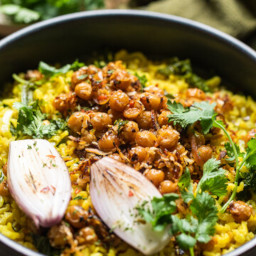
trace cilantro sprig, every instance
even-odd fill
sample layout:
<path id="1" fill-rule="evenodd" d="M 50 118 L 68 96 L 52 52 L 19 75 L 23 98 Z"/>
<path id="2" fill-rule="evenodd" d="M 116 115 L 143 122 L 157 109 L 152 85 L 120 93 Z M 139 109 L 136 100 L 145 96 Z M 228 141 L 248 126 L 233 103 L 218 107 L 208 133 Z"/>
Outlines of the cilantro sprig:
<path id="1" fill-rule="evenodd" d="M 77 60 L 71 64 L 68 64 L 60 68 L 57 68 L 46 63 L 42 61 L 39 64 L 38 70 L 44 75 L 47 77 L 50 77 L 58 74 L 62 74 L 66 73 L 71 70 L 75 71 L 84 66 L 85 66 L 85 64 Z"/>
<path id="2" fill-rule="evenodd" d="M 66 125 L 65 121 L 61 119 L 51 120 L 46 123 L 43 121 L 47 120 L 47 115 L 41 112 L 38 100 L 27 105 L 19 102 L 14 103 L 14 108 L 18 109 L 18 115 L 17 126 L 15 127 L 11 123 L 11 133 L 18 138 L 25 136 L 29 136 L 33 138 L 49 138 L 56 134 L 58 130 L 66 130 Z"/>
<path id="3" fill-rule="evenodd" d="M 236 167 L 236 173 L 235 180 L 234 184 L 235 186 L 229 199 L 224 205 L 221 210 L 220 212 L 222 213 L 225 212 L 225 211 L 229 205 L 234 199 L 236 195 L 237 191 L 238 183 L 240 175 L 240 171 L 243 166 L 246 165 L 247 165 L 248 168 L 254 168 L 256 165 L 256 139 L 254 138 L 252 138 L 247 144 L 247 148 L 245 153 L 243 154 L 240 153 L 240 149 L 239 151 L 240 155 L 244 157 L 243 158 L 241 162 L 237 162 Z M 237 146 L 234 147 L 237 148 Z"/>
<path id="4" fill-rule="evenodd" d="M 150 203 L 150 208 L 145 201 L 141 206 L 137 208 L 139 214 L 143 217 L 146 222 L 151 223 L 154 230 L 161 231 L 166 228 L 170 228 L 170 234 L 176 237 L 176 240 L 180 248 L 185 250 L 189 250 L 191 255 L 192 256 L 194 255 L 194 247 L 197 242 L 206 243 L 210 241 L 211 237 L 215 232 L 215 226 L 218 219 L 217 213 L 217 209 L 214 198 L 210 195 L 215 195 L 219 196 L 226 193 L 227 179 L 225 175 L 225 171 L 219 167 L 220 162 L 214 159 L 210 159 L 205 163 L 204 168 L 203 176 L 201 180 L 198 184 L 196 193 L 193 193 L 193 185 L 191 179 L 190 173 L 188 168 L 186 168 L 184 173 L 180 179 L 178 184 L 183 201 L 188 204 L 189 213 L 183 219 L 180 215 L 176 214 L 176 205 L 175 201 L 180 197 L 178 194 L 166 194 L 161 198 L 153 198 Z"/>
<path id="5" fill-rule="evenodd" d="M 194 103 L 190 108 L 184 108 L 183 105 L 174 101 L 172 103 L 169 99 L 168 104 L 168 109 L 173 113 L 169 117 L 169 121 L 173 121 L 175 125 L 176 124 L 180 124 L 182 128 L 184 128 L 197 122 L 200 122 L 201 127 L 204 134 L 208 133 L 212 127 L 216 127 L 222 130 L 226 136 L 230 144 L 230 151 L 232 148 L 233 156 L 235 160 L 236 172 L 234 185 L 235 185 L 234 189 L 230 198 L 226 204 L 225 204 L 221 210 L 221 212 L 225 212 L 225 211 L 232 200 L 235 198 L 237 190 L 238 184 L 239 175 L 242 165 L 239 166 L 239 157 L 237 148 L 230 135 L 226 129 L 223 122 L 216 119 L 217 114 L 214 110 L 215 104 L 211 104 L 207 101 L 203 101 L 198 103 Z"/>

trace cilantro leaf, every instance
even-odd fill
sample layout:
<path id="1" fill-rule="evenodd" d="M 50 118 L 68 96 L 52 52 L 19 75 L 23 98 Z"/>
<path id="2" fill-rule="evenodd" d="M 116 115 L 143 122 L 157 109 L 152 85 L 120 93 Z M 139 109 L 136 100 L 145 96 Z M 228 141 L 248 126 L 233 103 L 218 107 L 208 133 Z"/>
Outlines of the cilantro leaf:
<path id="1" fill-rule="evenodd" d="M 164 197 L 158 198 L 154 197 L 150 202 L 151 206 L 147 207 L 147 202 L 136 208 L 138 211 L 139 215 L 143 217 L 147 222 L 151 223 L 154 230 L 158 231 L 162 231 L 165 227 L 171 223 L 171 219 L 172 215 L 171 214 L 175 212 L 176 208 L 175 200 L 179 198 L 178 194 L 171 193 L 170 194 L 166 194 L 162 196 Z"/>
<path id="2" fill-rule="evenodd" d="M 189 235 L 183 233 L 179 235 L 176 238 L 177 241 L 179 245 L 182 249 L 187 250 L 194 247 L 196 243 L 196 239 L 193 237 Z"/>
<path id="3" fill-rule="evenodd" d="M 197 188 L 197 192 L 201 190 L 203 191 L 207 191 L 214 195 L 219 196 L 225 195 L 227 191 L 227 183 L 228 181 L 225 175 L 225 170 L 221 168 L 219 168 L 220 162 L 218 160 L 211 158 L 204 164 L 203 169 L 203 175 L 198 184 Z"/>
<path id="4" fill-rule="evenodd" d="M 63 74 L 69 71 L 71 67 L 71 66 L 72 65 L 68 64 L 58 69 L 54 67 L 49 65 L 46 63 L 42 61 L 39 64 L 38 70 L 44 75 L 48 77 L 58 74 L 63 73 Z"/>
<path id="5" fill-rule="evenodd" d="M 136 71 L 135 75 L 138 79 L 140 83 L 142 88 L 141 87 L 142 91 L 146 86 L 146 82 L 147 84 L 148 80 L 146 76 L 147 75 L 142 74 L 144 75 L 139 75 Z"/>
<path id="6" fill-rule="evenodd" d="M 60 119 L 48 121 L 48 123 L 44 123 L 47 117 L 41 110 L 39 106 L 39 101 L 34 101 L 28 106 L 22 103 L 14 103 L 14 107 L 19 110 L 17 124 L 15 128 L 12 124 L 10 128 L 12 134 L 18 136 L 16 137 L 21 137 L 25 135 L 29 136 L 33 138 L 49 138 L 56 134 L 57 131 L 66 129 L 66 122 Z"/>
<path id="7" fill-rule="evenodd" d="M 174 114 L 172 114 L 168 116 L 169 120 L 174 122 L 174 124 L 179 124 L 184 128 L 185 128 L 189 125 L 191 125 L 198 121 L 200 121 L 203 133 L 206 135 L 213 126 L 213 124 L 214 118 L 216 114 L 213 108 L 217 105 L 215 103 L 211 104 L 207 101 L 203 101 L 198 103 L 194 103 L 190 108 L 185 108 L 180 104 L 175 102 L 171 102 L 169 99 L 168 104 L 168 109 Z"/>
<path id="8" fill-rule="evenodd" d="M 214 235 L 215 230 L 214 228 L 216 223 L 218 219 L 217 213 L 218 213 L 217 209 L 215 205 L 215 200 L 207 193 L 203 192 L 202 194 L 198 193 L 195 198 L 192 202 L 190 206 L 190 208 L 194 216 L 196 216 L 198 220 L 198 226 L 196 234 L 196 239 L 200 242 L 206 243 L 210 241 L 210 236 Z"/>
<path id="9" fill-rule="evenodd" d="M 64 74 L 71 70 L 75 71 L 84 66 L 86 65 L 82 62 L 77 61 L 79 60 L 75 60 L 72 64 L 68 64 L 58 69 L 57 68 L 46 63 L 42 61 L 39 64 L 38 70 L 44 75 L 47 77 L 50 77 L 59 74 Z"/>
<path id="10" fill-rule="evenodd" d="M 181 195 L 185 203 L 187 203 L 193 199 L 194 197 L 193 192 L 193 188 L 191 182 L 191 178 L 190 173 L 188 168 L 186 168 L 184 173 L 181 177 L 178 183 L 179 188 L 181 193 Z"/>
<path id="11" fill-rule="evenodd" d="M 247 148 L 246 153 L 247 155 L 246 164 L 250 166 L 248 167 L 256 166 L 256 139 L 254 138 L 252 138 L 247 144 Z"/>
<path id="12" fill-rule="evenodd" d="M 81 62 L 80 62 L 77 60 L 75 60 L 71 65 L 69 70 L 71 70 L 76 71 L 82 67 L 86 66 L 85 65 L 85 63 Z"/>

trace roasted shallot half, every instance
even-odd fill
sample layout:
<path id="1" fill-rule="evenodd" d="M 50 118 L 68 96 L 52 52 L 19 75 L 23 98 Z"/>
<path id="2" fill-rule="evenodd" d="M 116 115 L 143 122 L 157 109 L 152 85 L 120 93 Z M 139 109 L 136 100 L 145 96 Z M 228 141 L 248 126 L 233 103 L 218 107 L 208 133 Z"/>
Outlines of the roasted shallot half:
<path id="1" fill-rule="evenodd" d="M 34 222 L 36 226 L 49 227 L 61 221 L 65 212 L 71 196 L 71 184 L 68 170 L 63 159 L 61 157 L 53 145 L 46 140 L 38 139 L 32 140 L 21 140 L 11 142 L 9 147 L 8 170 L 7 176 L 8 186 L 13 197 L 18 205 Z"/>
<path id="2" fill-rule="evenodd" d="M 104 157 L 91 166 L 91 174 L 90 191 L 92 203 L 98 214 L 108 227 L 119 237 L 132 246 L 146 255 L 152 254 L 162 250 L 167 245 L 170 240 L 167 229 L 160 231 L 154 231 L 151 224 L 140 221 L 136 207 L 146 201 L 150 201 L 155 197 L 161 197 L 160 193 L 154 185 L 144 177 L 141 173 L 130 167 L 120 162 L 108 157 Z"/>

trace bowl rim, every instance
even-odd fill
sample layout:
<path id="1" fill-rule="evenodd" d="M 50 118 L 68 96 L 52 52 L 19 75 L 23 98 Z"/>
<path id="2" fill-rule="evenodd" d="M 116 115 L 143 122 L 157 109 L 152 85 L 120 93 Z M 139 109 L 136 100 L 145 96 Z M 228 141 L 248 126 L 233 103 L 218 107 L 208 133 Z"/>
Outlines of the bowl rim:
<path id="1" fill-rule="evenodd" d="M 244 54 L 252 60 L 256 65 L 256 53 L 253 49 L 237 39 L 229 35 L 214 28 L 196 21 L 181 17 L 172 15 L 155 12 L 139 10 L 117 10 L 110 9 L 106 10 L 100 10 L 79 12 L 60 16 L 47 20 L 39 22 L 24 28 L 0 40 L 0 51 L 2 50 L 10 44 L 20 39 L 36 32 L 39 32 L 45 28 L 53 26 L 60 24 L 64 22 L 69 22 L 73 20 L 87 19 L 101 17 L 126 16 L 149 19 L 154 20 L 160 20 L 165 21 L 183 26 L 189 27 L 189 28 L 200 32 L 209 35 L 215 39 L 221 41 L 230 46 L 238 50 Z M 12 249 L 25 255 L 30 256 L 41 256 L 43 255 L 23 246 L 15 241 L 10 239 L 2 234 L 0 234 L 0 242 L 6 245 Z M 243 253 L 247 252 L 256 246 L 256 237 L 241 246 L 230 252 L 224 255 L 227 256 L 237 256 Z"/>

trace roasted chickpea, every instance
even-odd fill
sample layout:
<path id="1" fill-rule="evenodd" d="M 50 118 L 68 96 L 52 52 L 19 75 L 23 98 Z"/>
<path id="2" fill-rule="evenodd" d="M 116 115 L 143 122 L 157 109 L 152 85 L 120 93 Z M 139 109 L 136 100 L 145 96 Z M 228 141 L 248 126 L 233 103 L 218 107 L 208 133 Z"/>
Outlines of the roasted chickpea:
<path id="1" fill-rule="evenodd" d="M 107 129 L 108 125 L 111 125 L 112 123 L 112 121 L 109 115 L 103 112 L 94 112 L 89 114 L 90 118 L 90 121 L 93 127 L 96 131 L 101 131 Z"/>
<path id="2" fill-rule="evenodd" d="M 237 222 L 247 221 L 250 217 L 252 214 L 253 210 L 251 206 L 250 206 L 246 203 L 242 201 L 233 201 L 228 208 L 228 210 L 232 215 L 232 216 L 235 220 Z"/>
<path id="3" fill-rule="evenodd" d="M 66 213 L 65 216 L 65 220 L 69 222 L 73 227 L 77 228 L 81 228 L 85 226 L 87 222 L 88 216 L 88 212 L 83 209 L 82 207 L 74 205 L 73 205 L 68 208 Z"/>
<path id="4" fill-rule="evenodd" d="M 144 91 L 146 92 L 160 96 L 164 96 L 164 92 L 161 88 L 154 86 L 149 86 L 145 88 Z"/>
<path id="5" fill-rule="evenodd" d="M 157 142 L 158 144 L 161 148 L 172 149 L 175 147 L 176 147 L 180 137 L 178 132 L 175 130 L 171 128 L 165 128 L 167 129 L 162 128 L 158 131 Z"/>
<path id="6" fill-rule="evenodd" d="M 160 97 L 157 95 L 145 92 L 145 93 L 142 94 L 140 100 L 143 104 L 147 110 L 159 110 L 161 107 L 161 102 L 163 101 L 163 97 Z"/>
<path id="7" fill-rule="evenodd" d="M 108 114 L 113 121 L 120 119 L 123 119 L 123 116 L 121 112 L 110 109 L 108 110 Z"/>
<path id="8" fill-rule="evenodd" d="M 78 97 L 84 100 L 89 100 L 91 97 L 92 91 L 92 87 L 89 83 L 85 82 L 80 82 L 82 83 L 77 84 L 75 88 L 75 92 Z"/>
<path id="9" fill-rule="evenodd" d="M 142 112 L 144 109 L 144 108 L 143 104 L 139 101 L 137 101 L 131 100 L 123 112 L 123 114 L 126 119 L 130 119 L 133 120 L 137 118 Z"/>
<path id="10" fill-rule="evenodd" d="M 142 162 L 146 159 L 147 155 L 147 149 L 143 147 L 139 146 L 130 149 L 129 154 L 131 161 L 135 163 L 136 162 Z"/>
<path id="11" fill-rule="evenodd" d="M 165 111 L 162 111 L 160 115 L 158 117 L 158 123 L 160 126 L 167 125 L 169 124 L 169 120 L 168 116 L 172 113 L 169 111 L 163 110 Z"/>
<path id="12" fill-rule="evenodd" d="M 178 191 L 178 187 L 177 183 L 173 182 L 169 180 L 165 180 L 161 182 L 159 188 L 160 193 L 162 194 L 173 193 Z"/>
<path id="13" fill-rule="evenodd" d="M 189 88 L 186 93 L 187 97 L 190 98 L 194 98 L 202 100 L 206 99 L 206 97 L 205 93 L 201 90 L 197 88 Z"/>
<path id="14" fill-rule="evenodd" d="M 68 111 L 74 109 L 76 106 L 76 100 L 77 102 L 76 96 L 72 93 L 69 93 L 65 94 L 61 94 L 54 99 L 53 104 L 53 105 L 56 109 L 57 110 L 64 114 L 67 114 Z"/>
<path id="15" fill-rule="evenodd" d="M 98 145 L 101 150 L 107 152 L 108 152 L 114 149 L 119 145 L 119 141 L 116 135 L 115 135 L 111 133 L 108 132 L 104 134 L 102 138 L 98 141 Z"/>
<path id="16" fill-rule="evenodd" d="M 212 152 L 213 152 L 211 147 L 210 146 L 206 146 L 204 145 L 200 147 L 199 147 L 197 151 L 197 153 L 199 157 L 203 163 L 207 162 L 207 160 L 209 160 L 212 156 Z"/>
<path id="17" fill-rule="evenodd" d="M 164 179 L 165 175 L 163 171 L 155 169 L 148 169 L 150 170 L 146 170 L 144 174 L 146 178 L 152 182 L 155 186 L 159 186 L 159 185 Z"/>
<path id="18" fill-rule="evenodd" d="M 61 223 L 52 227 L 51 228 L 48 233 L 48 236 L 51 246 L 55 248 L 64 248 L 67 244 L 71 244 L 73 240 L 73 235 L 69 227 L 63 222 L 61 222 Z"/>
<path id="19" fill-rule="evenodd" d="M 156 138 L 155 134 L 149 131 L 141 131 L 143 132 L 138 132 L 136 135 L 135 140 L 138 145 L 144 147 L 152 147 L 154 146 L 156 142 Z"/>
<path id="20" fill-rule="evenodd" d="M 116 69 L 118 70 L 115 70 L 113 74 L 112 74 L 110 79 L 113 80 L 113 86 L 119 89 L 126 91 L 131 85 L 131 84 L 137 80 L 139 80 L 136 77 L 130 74 L 125 70 L 120 69 Z"/>
<path id="21" fill-rule="evenodd" d="M 141 129 L 149 129 L 153 127 L 153 125 L 151 113 L 150 111 L 143 111 L 136 119 L 136 121 Z"/>
<path id="22" fill-rule="evenodd" d="M 0 196 L 8 196 L 9 195 L 9 191 L 8 187 L 7 182 L 5 179 L 4 181 L 0 183 Z"/>
<path id="23" fill-rule="evenodd" d="M 110 98 L 109 104 L 111 109 L 115 110 L 116 111 L 123 111 L 129 102 L 129 98 L 127 94 L 119 90 L 113 93 Z"/>
<path id="24" fill-rule="evenodd" d="M 80 83 L 84 80 L 87 79 L 88 75 L 87 77 L 88 68 L 87 67 L 83 67 L 81 68 L 72 74 L 71 81 L 71 88 L 74 89 L 76 85 L 76 84 Z"/>
<path id="25" fill-rule="evenodd" d="M 81 229 L 80 229 L 77 237 L 76 238 L 78 242 L 79 246 L 81 244 L 93 243 L 97 241 L 98 239 L 97 235 L 96 235 L 94 230 L 92 229 L 94 228 L 89 227 L 85 227 Z"/>
<path id="26" fill-rule="evenodd" d="M 136 134 L 139 130 L 138 124 L 136 122 L 130 121 L 129 122 L 125 124 L 123 128 L 121 133 L 121 137 L 127 142 L 131 142 L 135 141 L 135 138 Z"/>
<path id="27" fill-rule="evenodd" d="M 85 113 L 81 112 L 74 112 L 70 117 L 68 121 L 68 127 L 73 131 L 77 133 L 81 132 L 81 131 L 83 124 L 87 126 L 87 121 L 89 120 L 89 116 Z"/>

